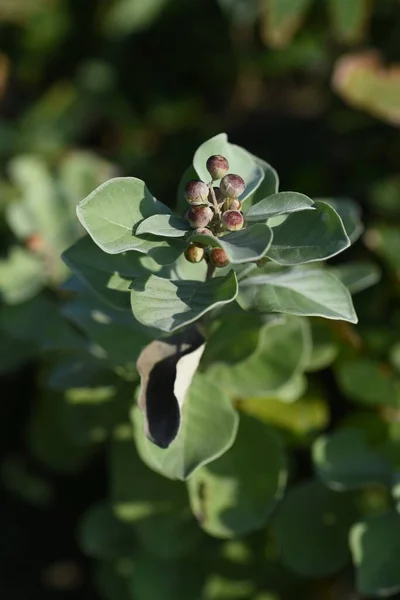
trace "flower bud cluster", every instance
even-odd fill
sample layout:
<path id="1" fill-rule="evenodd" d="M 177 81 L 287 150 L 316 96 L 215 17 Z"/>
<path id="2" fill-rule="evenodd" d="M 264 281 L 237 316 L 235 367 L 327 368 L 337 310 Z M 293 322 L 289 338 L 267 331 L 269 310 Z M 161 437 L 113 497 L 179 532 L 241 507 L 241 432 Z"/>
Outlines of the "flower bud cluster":
<path id="1" fill-rule="evenodd" d="M 245 182 L 239 175 L 229 173 L 229 162 L 223 155 L 214 155 L 209 157 L 206 163 L 206 167 L 212 179 L 209 184 L 199 180 L 191 180 L 185 185 L 184 196 L 190 207 L 185 213 L 185 217 L 192 228 L 205 235 L 213 235 L 220 238 L 224 233 L 238 231 L 244 227 L 244 219 L 241 210 L 241 202 L 239 198 L 244 191 L 246 186 Z M 204 258 L 217 267 L 223 267 L 230 263 L 224 250 L 218 247 L 208 249 L 206 244 L 194 242 L 186 249 L 185 256 L 188 261 L 195 263 L 199 262 Z M 214 182 L 220 180 L 219 186 L 215 186 Z"/>

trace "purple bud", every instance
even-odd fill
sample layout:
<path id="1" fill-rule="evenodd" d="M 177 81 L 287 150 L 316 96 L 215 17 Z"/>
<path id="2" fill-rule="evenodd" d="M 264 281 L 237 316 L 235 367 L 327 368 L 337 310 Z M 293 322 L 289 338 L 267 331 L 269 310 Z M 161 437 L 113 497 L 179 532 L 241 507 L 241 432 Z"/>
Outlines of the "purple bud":
<path id="1" fill-rule="evenodd" d="M 190 225 L 192 227 L 196 229 L 206 227 L 212 219 L 214 215 L 213 211 L 210 207 L 203 205 L 198 206 L 193 206 L 188 210 L 186 214 L 186 218 Z"/>
<path id="2" fill-rule="evenodd" d="M 220 179 L 227 173 L 229 169 L 229 165 L 228 161 L 224 156 L 220 155 L 213 155 L 208 158 L 206 165 L 206 167 L 211 176 L 212 180 L 216 180 Z"/>
<path id="3" fill-rule="evenodd" d="M 222 222 L 225 228 L 229 231 L 237 231 L 243 228 L 244 222 L 244 218 L 242 213 L 236 210 L 227 210 L 222 215 Z"/>
<path id="4" fill-rule="evenodd" d="M 220 188 L 222 193 L 225 197 L 234 198 L 238 198 L 244 191 L 246 186 L 245 182 L 239 175 L 233 174 L 228 174 L 223 177 L 220 183 Z"/>
<path id="5" fill-rule="evenodd" d="M 210 260 L 213 265 L 220 268 L 225 267 L 228 263 L 229 265 L 229 260 L 225 252 L 222 248 L 216 247 L 215 247 L 211 250 L 210 255 Z"/>
<path id="6" fill-rule="evenodd" d="M 224 206 L 225 210 L 231 210 L 229 209 L 236 210 L 240 210 L 242 206 L 242 205 L 241 201 L 236 198 L 226 198 L 224 202 Z"/>
<path id="7" fill-rule="evenodd" d="M 184 192 L 184 196 L 187 202 L 193 205 L 198 205 L 203 204 L 207 201 L 209 190 L 207 184 L 202 181 L 198 180 L 191 180 L 186 184 Z"/>

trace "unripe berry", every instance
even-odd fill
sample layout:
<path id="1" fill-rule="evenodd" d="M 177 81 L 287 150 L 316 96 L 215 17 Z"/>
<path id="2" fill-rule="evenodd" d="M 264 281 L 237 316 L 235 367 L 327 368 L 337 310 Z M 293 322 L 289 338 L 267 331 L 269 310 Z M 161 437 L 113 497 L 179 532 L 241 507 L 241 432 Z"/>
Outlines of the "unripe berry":
<path id="1" fill-rule="evenodd" d="M 220 188 L 222 193 L 225 197 L 234 198 L 238 198 L 244 191 L 246 186 L 245 182 L 239 175 L 233 174 L 228 174 L 223 177 L 220 183 Z"/>
<path id="2" fill-rule="evenodd" d="M 212 219 L 214 215 L 213 211 L 210 207 L 203 205 L 198 206 L 193 206 L 187 211 L 186 216 L 188 223 L 189 221 L 190 226 L 196 229 L 206 227 Z"/>
<path id="3" fill-rule="evenodd" d="M 199 263 L 204 257 L 205 252 L 203 248 L 198 246 L 199 245 L 191 244 L 186 249 L 184 253 L 185 257 L 189 262 L 194 263 Z"/>
<path id="4" fill-rule="evenodd" d="M 191 180 L 186 184 L 184 192 L 184 196 L 187 202 L 193 205 L 199 205 L 203 204 L 207 201 L 209 190 L 207 184 L 202 181 L 198 180 Z"/>
<path id="5" fill-rule="evenodd" d="M 230 210 L 228 209 L 236 210 L 240 210 L 242 206 L 242 205 L 241 201 L 236 198 L 225 198 L 224 205 L 225 210 Z"/>
<path id="6" fill-rule="evenodd" d="M 244 223 L 244 219 L 242 213 L 236 210 L 227 210 L 222 215 L 222 222 L 225 228 L 229 231 L 237 231 L 243 228 Z"/>
<path id="7" fill-rule="evenodd" d="M 209 256 L 210 260 L 210 261 L 214 266 L 222 268 L 223 267 L 227 266 L 229 264 L 229 260 L 225 252 L 222 248 L 216 247 L 214 247 L 211 251 Z"/>
<path id="8" fill-rule="evenodd" d="M 206 163 L 206 167 L 211 176 L 212 180 L 216 180 L 220 179 L 227 173 L 229 169 L 229 165 L 228 160 L 224 156 L 220 155 L 214 155 L 209 157 Z"/>

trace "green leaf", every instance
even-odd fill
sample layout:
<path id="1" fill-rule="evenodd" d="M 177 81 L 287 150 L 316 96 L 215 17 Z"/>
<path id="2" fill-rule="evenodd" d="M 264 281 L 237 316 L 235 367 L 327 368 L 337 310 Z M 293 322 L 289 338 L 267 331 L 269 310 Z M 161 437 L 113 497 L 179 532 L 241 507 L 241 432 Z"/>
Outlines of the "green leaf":
<path id="1" fill-rule="evenodd" d="M 398 381 L 392 374 L 390 369 L 369 358 L 355 358 L 353 359 L 347 359 L 338 363 L 336 367 L 336 375 L 340 386 L 343 392 L 356 401 L 369 405 L 386 405 L 398 407 L 400 402 L 400 389 Z"/>
<path id="2" fill-rule="evenodd" d="M 185 486 L 160 476 L 146 466 L 137 454 L 133 440 L 131 426 L 122 425 L 115 430 L 111 446 L 111 492 L 114 512 L 127 528 L 133 527 L 140 546 L 155 557 L 166 559 L 173 559 L 190 553 L 201 538 L 201 533 L 191 513 Z"/>
<path id="3" fill-rule="evenodd" d="M 121 521 L 117 519 L 110 505 L 105 502 L 99 502 L 88 509 L 84 514 L 81 521 L 79 529 L 79 542 L 82 549 L 85 554 L 93 558 L 110 560 L 121 557 L 128 556 L 132 556 L 137 546 L 134 534 L 134 530 Z"/>
<path id="4" fill-rule="evenodd" d="M 357 319 L 352 302 L 350 294 L 343 284 L 333 275 L 326 270 L 316 269 L 303 269 L 299 268 L 268 275 L 251 275 L 240 283 L 239 294 L 237 300 L 240 306 L 245 310 L 251 310 L 263 313 L 274 312 L 308 316 L 317 316 L 337 320 L 343 320 L 356 323 Z"/>
<path id="5" fill-rule="evenodd" d="M 400 514 L 390 512 L 379 516 L 372 516 L 355 524 L 350 533 L 350 545 L 356 569 L 356 585 L 359 593 L 368 596 L 388 596 L 394 594 L 400 590 L 400 573 L 398 565 L 398 558 L 400 550 Z"/>
<path id="6" fill-rule="evenodd" d="M 159 16 L 169 0 L 147 0 L 144 3 L 140 0 L 114 0 L 110 5 L 104 14 L 103 25 L 105 33 L 111 37 L 123 36 L 143 30 L 150 26 Z"/>
<path id="7" fill-rule="evenodd" d="M 354 243 L 360 236 L 363 232 L 364 228 L 361 219 L 361 209 L 359 204 L 348 198 L 317 198 L 316 202 L 322 201 L 330 206 L 337 212 L 341 219 L 347 235 L 351 243 Z"/>
<path id="8" fill-rule="evenodd" d="M 273 228 L 273 242 L 266 255 L 280 265 L 294 265 L 327 259 L 341 252 L 351 244 L 341 220 L 336 211 L 324 202 L 315 201 L 315 210 L 296 213 L 289 215 L 283 223 Z"/>
<path id="9" fill-rule="evenodd" d="M 222 455 L 232 444 L 235 438 L 238 424 L 238 417 L 225 390 L 204 375 L 196 374 L 188 391 L 182 410 L 181 423 L 177 436 L 167 449 L 162 449 L 150 442 L 143 434 L 143 416 L 139 408 L 134 408 L 132 415 L 135 426 L 135 438 L 139 454 L 147 465 L 170 479 L 186 479 L 198 468 Z"/>
<path id="10" fill-rule="evenodd" d="M 144 346 L 148 344 L 152 337 L 153 329 L 144 328 L 133 318 L 131 313 L 114 309 L 104 304 L 100 304 L 95 297 L 81 297 L 65 304 L 62 310 L 62 314 L 69 319 L 85 332 L 90 340 L 96 344 L 101 350 L 101 357 L 116 365 L 122 365 L 135 371 L 136 361 Z"/>
<path id="11" fill-rule="evenodd" d="M 193 512 L 204 530 L 211 535 L 224 538 L 240 535 L 259 529 L 264 526 L 282 495 L 286 485 L 287 477 L 286 458 L 278 439 L 268 426 L 250 416 L 242 415 L 237 436 L 233 447 L 220 458 L 204 467 L 195 473 L 188 483 L 189 494 Z"/>
<path id="12" fill-rule="evenodd" d="M 77 215 L 80 221 L 97 245 L 107 253 L 115 254 L 130 250 L 148 254 L 161 264 L 168 264 L 174 262 L 184 249 L 183 245 L 173 241 L 161 241 L 149 235 L 145 237 L 138 237 L 134 233 L 138 225 L 142 220 L 155 214 L 170 214 L 170 210 L 165 205 L 153 198 L 143 181 L 132 177 L 118 177 L 110 180 L 100 186 L 77 205 Z"/>
<path id="13" fill-rule="evenodd" d="M 139 278 L 132 282 L 131 303 L 132 311 L 135 318 L 144 325 L 155 327 L 163 331 L 172 332 L 198 319 L 204 314 L 216 307 L 233 301 L 237 294 L 237 281 L 235 273 L 232 271 L 225 276 L 212 279 L 204 282 L 190 281 L 171 281 L 152 275 L 147 278 Z"/>
<path id="14" fill-rule="evenodd" d="M 312 210 L 314 206 L 314 202 L 309 198 L 302 194 L 294 192 L 280 192 L 264 198 L 252 206 L 245 214 L 245 220 L 248 222 L 264 221 L 269 218 L 284 214 L 294 213 L 305 210 Z"/>
<path id="15" fill-rule="evenodd" d="M 337 339 L 334 336 L 332 329 L 325 321 L 316 319 L 311 319 L 310 323 L 311 327 L 312 341 L 312 349 L 309 362 L 306 369 L 309 372 L 317 371 L 326 368 L 331 365 L 337 356 L 339 351 L 339 347 Z"/>
<path id="16" fill-rule="evenodd" d="M 347 288 L 351 294 L 355 294 L 368 288 L 376 284 L 380 280 L 381 272 L 377 265 L 367 261 L 359 262 L 352 262 L 329 269 L 329 271 L 337 277 Z"/>
<path id="17" fill-rule="evenodd" d="M 353 497 L 349 494 L 330 491 L 321 484 L 314 481 L 306 481 L 292 488 L 285 497 L 279 509 L 274 523 L 277 542 L 280 548 L 282 561 L 284 565 L 303 577 L 313 577 L 318 578 L 331 576 L 342 569 L 349 562 L 348 533 L 351 526 L 356 518 L 356 511 Z"/>
<path id="18" fill-rule="evenodd" d="M 161 214 L 159 215 L 154 215 L 147 218 L 139 224 L 136 230 L 136 235 L 149 234 L 164 237 L 183 237 L 190 229 L 190 227 L 186 221 L 174 215 Z"/>
<path id="19" fill-rule="evenodd" d="M 388 462 L 375 451 L 373 447 L 369 444 L 363 431 L 348 428 L 340 430 L 329 436 L 321 436 L 313 443 L 312 454 L 315 468 L 319 478 L 328 486 L 336 490 L 355 489 L 369 486 L 375 483 L 380 483 L 384 485 L 389 485 L 391 481 L 392 471 Z"/>
<path id="20" fill-rule="evenodd" d="M 378 225 L 367 231 L 365 235 L 365 242 L 369 249 L 373 251 L 387 263 L 390 268 L 396 271 L 400 268 L 400 243 L 398 227 L 389 225 Z"/>
<path id="21" fill-rule="evenodd" d="M 312 0 L 262 0 L 266 10 L 263 30 L 265 42 L 276 48 L 280 48 L 288 44 L 302 23 L 311 4 Z"/>
<path id="22" fill-rule="evenodd" d="M 27 302 L 12 306 L 4 306 L 0 312 L 0 327 L 13 338 L 34 343 L 43 351 L 62 350 L 82 350 L 85 346 L 85 340 L 74 328 L 69 325 L 61 315 L 58 306 L 43 295 L 39 295 Z"/>
<path id="23" fill-rule="evenodd" d="M 224 156 L 229 161 L 229 172 L 240 175 L 244 180 L 246 184 L 246 189 L 240 197 L 242 201 L 254 193 L 261 183 L 264 178 L 264 171 L 253 156 L 243 148 L 239 146 L 229 143 L 226 133 L 221 133 L 203 143 L 196 151 L 193 160 L 193 166 L 196 171 L 199 178 L 206 182 L 210 182 L 210 175 L 206 168 L 206 161 L 212 155 L 219 154 Z"/>
<path id="24" fill-rule="evenodd" d="M 106 600 L 130 600 L 131 596 L 130 591 L 130 581 L 133 570 L 133 559 L 122 558 L 116 561 L 100 560 L 95 562 L 93 577 L 95 589 L 99 595 Z"/>
<path id="25" fill-rule="evenodd" d="M 328 0 L 328 6 L 336 36 L 340 42 L 355 43 L 361 41 L 363 38 L 371 7 L 369 0 L 353 0 L 349 3 L 348 0 Z"/>
<path id="26" fill-rule="evenodd" d="M 285 317 L 267 322 L 260 330 L 258 346 L 252 354 L 243 360 L 232 364 L 232 357 L 228 355 L 226 359 L 223 353 L 219 359 L 207 369 L 207 376 L 216 381 L 227 392 L 237 397 L 255 396 L 262 397 L 269 393 L 275 392 L 301 371 L 308 360 L 310 349 L 310 343 L 308 326 L 306 321 L 293 317 Z"/>
<path id="27" fill-rule="evenodd" d="M 128 295 L 121 292 L 129 292 L 132 280 L 136 277 L 142 276 L 147 272 L 142 262 L 144 256 L 135 252 L 126 252 L 115 255 L 104 253 L 93 241 L 89 236 L 85 236 L 63 253 L 62 258 L 73 272 L 92 290 L 103 300 L 115 308 L 129 309 L 130 304 Z"/>
<path id="28" fill-rule="evenodd" d="M 204 575 L 202 566 L 199 562 L 190 556 L 180 560 L 158 560 L 150 555 L 139 555 L 135 558 L 134 573 L 131 580 L 131 598 L 138 600 L 182 600 L 184 599 L 201 600 L 204 598 L 202 591 Z"/>
<path id="29" fill-rule="evenodd" d="M 264 178 L 259 186 L 251 196 L 246 199 L 246 208 L 248 208 L 267 197 L 274 195 L 278 192 L 279 186 L 279 178 L 275 169 L 268 163 L 257 156 L 252 155 L 256 162 L 263 171 L 264 175 Z"/>
<path id="30" fill-rule="evenodd" d="M 9 250 L 9 254 L 7 259 L 0 259 L 0 297 L 6 304 L 16 304 L 27 301 L 38 293 L 43 286 L 46 280 L 46 274 L 43 262 L 38 258 L 31 254 L 26 250 L 18 246 L 12 246 Z"/>
<path id="31" fill-rule="evenodd" d="M 236 232 L 231 232 L 219 238 L 213 236 L 200 234 L 194 234 L 188 238 L 188 242 L 195 241 L 205 243 L 211 246 L 222 248 L 226 253 L 231 264 L 239 264 L 247 262 L 252 262 L 263 257 L 270 247 L 272 240 L 272 231 L 267 225 L 258 223 L 245 228 Z"/>

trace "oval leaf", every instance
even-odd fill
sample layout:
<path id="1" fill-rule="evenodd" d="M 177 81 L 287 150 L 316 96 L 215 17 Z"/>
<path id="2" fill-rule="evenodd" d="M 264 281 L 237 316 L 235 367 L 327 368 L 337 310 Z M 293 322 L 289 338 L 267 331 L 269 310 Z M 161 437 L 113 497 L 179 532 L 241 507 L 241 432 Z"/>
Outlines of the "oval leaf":
<path id="1" fill-rule="evenodd" d="M 138 408 L 133 409 L 132 416 L 135 427 L 135 437 L 138 451 L 144 462 L 151 468 L 172 479 L 186 479 L 199 467 L 221 456 L 232 444 L 235 438 L 238 424 L 238 416 L 229 398 L 223 390 L 207 377 L 196 373 L 183 405 L 181 425 L 177 436 L 167 449 L 162 449 L 154 445 L 142 435 L 143 417 Z"/>
<path id="2" fill-rule="evenodd" d="M 364 432 L 356 429 L 348 429 L 339 430 L 330 436 L 321 436 L 313 444 L 312 453 L 314 464 L 319 478 L 334 490 L 355 489 L 377 483 L 389 485 L 391 481 L 392 471 L 388 462 L 375 451 L 368 443 Z"/>
<path id="3" fill-rule="evenodd" d="M 171 281 L 152 275 L 147 278 L 139 278 L 132 283 L 131 300 L 132 311 L 135 318 L 144 325 L 151 326 L 167 332 L 172 332 L 198 319 L 204 314 L 214 308 L 233 301 L 237 294 L 238 286 L 235 273 L 232 271 L 225 276 L 208 280 L 204 282 L 192 281 Z"/>
<path id="4" fill-rule="evenodd" d="M 348 494 L 333 492 L 316 481 L 307 481 L 291 489 L 285 498 L 277 514 L 275 525 L 276 538 L 280 551 L 282 562 L 288 567 L 303 577 L 325 577 L 333 574 L 343 568 L 349 560 L 348 532 L 356 517 L 356 513 L 353 497 Z"/>
<path id="5" fill-rule="evenodd" d="M 283 493 L 287 479 L 286 457 L 277 437 L 267 425 L 247 415 L 241 415 L 238 433 L 234 444 L 222 457 L 197 471 L 189 481 L 188 486 L 193 513 L 207 533 L 216 537 L 227 538 L 244 534 L 262 527 L 267 521 Z"/>
<path id="6" fill-rule="evenodd" d="M 155 199 L 141 180 L 133 177 L 119 177 L 110 180 L 100 186 L 77 205 L 77 216 L 83 226 L 88 232 L 96 244 L 107 253 L 115 254 L 129 250 L 150 254 L 154 259 L 160 259 L 160 264 L 168 264 L 176 259 L 183 250 L 182 246 L 175 243 L 153 239 L 150 235 L 145 238 L 136 236 L 134 233 L 138 224 L 144 219 L 155 214 L 170 214 L 170 210 L 163 204 Z"/>
<path id="7" fill-rule="evenodd" d="M 148 234 L 152 234 L 156 236 L 167 237 L 183 237 L 190 229 L 188 223 L 179 217 L 174 215 L 162 214 L 157 214 L 147 218 L 140 223 L 136 230 L 136 235 Z"/>
<path id="8" fill-rule="evenodd" d="M 381 272 L 377 265 L 366 261 L 361 262 L 352 262 L 329 269 L 347 288 L 351 294 L 355 294 L 374 285 L 380 280 Z"/>
<path id="9" fill-rule="evenodd" d="M 314 206 L 314 202 L 309 198 L 302 194 L 294 192 L 280 192 L 264 198 L 252 206 L 244 215 L 247 222 L 251 222 L 264 221 L 269 218 L 284 214 L 288 214 L 305 210 L 312 210 Z"/>
<path id="10" fill-rule="evenodd" d="M 364 228 L 361 219 L 361 210 L 359 205 L 354 201 L 349 198 L 319 198 L 314 201 L 322 201 L 329 205 L 337 212 L 341 219 L 347 235 L 351 242 L 354 243 L 360 236 L 363 232 Z"/>
<path id="11" fill-rule="evenodd" d="M 267 254 L 269 258 L 282 265 L 294 265 L 327 259 L 341 252 L 350 245 L 350 241 L 345 231 L 342 221 L 334 209 L 324 202 L 315 201 L 315 210 L 296 213 L 289 215 L 283 223 L 273 228 L 273 242 Z"/>
<path id="12" fill-rule="evenodd" d="M 264 172 L 252 155 L 243 148 L 228 142 L 228 138 L 225 133 L 221 133 L 203 143 L 196 151 L 193 160 L 193 165 L 199 178 L 206 182 L 210 182 L 210 175 L 206 168 L 206 161 L 211 155 L 220 154 L 227 158 L 229 163 L 229 172 L 240 175 L 244 180 L 246 184 L 246 189 L 240 197 L 241 201 L 254 193 L 264 178 Z"/>
<path id="13" fill-rule="evenodd" d="M 188 242 L 196 241 L 205 243 L 212 246 L 217 246 L 223 249 L 226 253 L 229 259 L 230 263 L 235 264 L 248 262 L 252 262 L 261 258 L 265 255 L 272 242 L 272 231 L 267 225 L 259 223 L 245 228 L 236 232 L 231 232 L 220 238 L 212 236 L 195 234 L 189 237 Z"/>
<path id="14" fill-rule="evenodd" d="M 350 294 L 344 285 L 333 275 L 326 270 L 314 269 L 292 269 L 292 270 L 262 275 L 251 276 L 240 283 L 240 289 L 237 301 L 244 310 L 251 310 L 263 313 L 274 312 L 308 316 L 318 316 L 335 320 L 344 320 L 357 324 L 357 317 L 355 313 Z"/>
<path id="15" fill-rule="evenodd" d="M 400 550 L 400 515 L 391 512 L 382 515 L 370 517 L 354 525 L 350 534 L 350 545 L 356 569 L 356 582 L 358 593 L 369 596 L 388 596 L 400 591 L 400 574 L 398 558 Z"/>
<path id="16" fill-rule="evenodd" d="M 310 350 L 310 342 L 307 321 L 295 318 L 285 318 L 271 321 L 261 328 L 257 348 L 249 357 L 233 365 L 229 352 L 226 360 L 222 352 L 219 359 L 207 370 L 207 374 L 214 380 L 219 382 L 227 392 L 237 397 L 241 395 L 248 396 L 263 396 L 280 388 L 299 372 L 308 361 Z"/>

